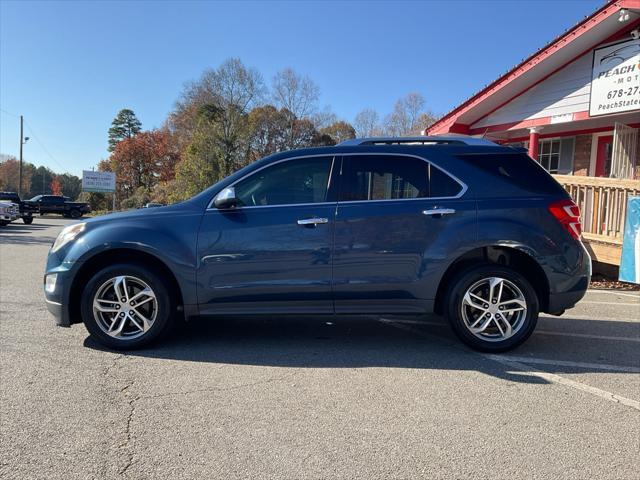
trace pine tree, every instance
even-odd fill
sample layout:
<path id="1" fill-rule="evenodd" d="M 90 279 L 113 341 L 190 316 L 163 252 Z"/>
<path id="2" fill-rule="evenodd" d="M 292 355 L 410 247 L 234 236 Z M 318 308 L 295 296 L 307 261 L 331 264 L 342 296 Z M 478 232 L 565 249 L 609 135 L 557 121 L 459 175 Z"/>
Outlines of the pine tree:
<path id="1" fill-rule="evenodd" d="M 126 138 L 131 138 L 141 131 L 141 123 L 137 118 L 134 112 L 129 109 L 121 109 L 112 122 L 112 125 L 108 132 L 108 151 L 111 152 L 114 150 L 117 143 Z"/>

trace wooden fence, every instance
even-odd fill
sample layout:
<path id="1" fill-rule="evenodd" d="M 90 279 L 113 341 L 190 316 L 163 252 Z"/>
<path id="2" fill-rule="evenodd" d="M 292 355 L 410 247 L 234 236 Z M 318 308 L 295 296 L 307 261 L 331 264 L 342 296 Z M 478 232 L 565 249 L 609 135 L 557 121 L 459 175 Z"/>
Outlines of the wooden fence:
<path id="1" fill-rule="evenodd" d="M 582 218 L 583 238 L 594 260 L 619 266 L 628 196 L 640 196 L 640 180 L 629 180 L 567 175 L 554 175 L 555 179 L 565 188 L 580 208 Z"/>

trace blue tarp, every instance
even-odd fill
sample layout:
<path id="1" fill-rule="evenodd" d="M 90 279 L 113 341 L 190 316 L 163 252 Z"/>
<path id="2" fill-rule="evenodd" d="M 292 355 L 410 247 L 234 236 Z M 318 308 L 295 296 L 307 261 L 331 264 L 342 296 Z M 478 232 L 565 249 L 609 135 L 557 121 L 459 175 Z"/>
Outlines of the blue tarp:
<path id="1" fill-rule="evenodd" d="M 623 240 L 623 245 L 619 275 L 619 280 L 635 283 L 640 283 L 640 197 L 630 197 L 628 200 Z"/>

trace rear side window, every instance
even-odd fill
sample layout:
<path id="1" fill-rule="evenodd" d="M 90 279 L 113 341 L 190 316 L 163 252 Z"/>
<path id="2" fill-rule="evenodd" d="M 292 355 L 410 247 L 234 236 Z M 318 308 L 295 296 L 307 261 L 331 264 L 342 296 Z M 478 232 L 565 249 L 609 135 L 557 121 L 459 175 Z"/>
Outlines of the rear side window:
<path id="1" fill-rule="evenodd" d="M 547 194 L 565 194 L 564 189 L 541 166 L 527 155 L 523 153 L 492 153 L 488 154 L 478 154 L 460 155 L 458 158 L 484 171 L 528 192 Z"/>
<path id="2" fill-rule="evenodd" d="M 462 186 L 447 174 L 424 160 L 412 157 L 389 155 L 358 155 L 344 157 L 340 197 L 340 201 L 384 200 L 407 199 L 438 197 L 454 197 L 460 193 Z"/>

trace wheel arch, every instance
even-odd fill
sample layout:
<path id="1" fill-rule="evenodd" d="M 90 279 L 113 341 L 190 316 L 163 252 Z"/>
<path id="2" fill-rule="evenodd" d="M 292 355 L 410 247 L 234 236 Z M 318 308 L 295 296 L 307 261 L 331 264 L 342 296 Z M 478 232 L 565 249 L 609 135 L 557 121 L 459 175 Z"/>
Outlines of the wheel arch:
<path id="1" fill-rule="evenodd" d="M 71 323 L 81 323 L 81 313 L 80 302 L 83 291 L 83 287 L 88 281 L 92 274 L 107 266 L 119 263 L 132 263 L 147 268 L 151 268 L 167 280 L 170 291 L 173 296 L 173 305 L 180 313 L 184 308 L 183 294 L 176 276 L 166 263 L 153 254 L 141 250 L 122 248 L 115 248 L 100 252 L 84 261 L 75 276 L 72 282 L 69 295 L 69 306 Z"/>
<path id="2" fill-rule="evenodd" d="M 512 246 L 490 245 L 473 249 L 460 256 L 450 264 L 441 279 L 437 290 L 434 308 L 435 313 L 443 314 L 444 304 L 451 283 L 461 271 L 477 265 L 495 264 L 512 268 L 529 280 L 536 292 L 540 306 L 540 311 L 548 312 L 550 290 L 548 278 L 544 270 L 531 254 L 522 249 Z"/>

